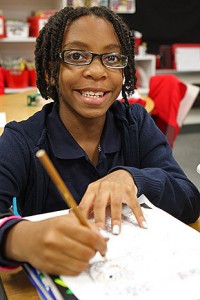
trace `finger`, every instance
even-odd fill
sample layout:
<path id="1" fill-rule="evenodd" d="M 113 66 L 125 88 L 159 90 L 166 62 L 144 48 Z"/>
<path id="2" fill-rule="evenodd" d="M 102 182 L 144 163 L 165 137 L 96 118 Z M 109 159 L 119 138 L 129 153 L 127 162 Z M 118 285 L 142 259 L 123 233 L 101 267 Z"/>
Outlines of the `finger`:
<path id="1" fill-rule="evenodd" d="M 114 235 L 118 235 L 119 234 L 121 230 L 121 226 L 122 210 L 122 202 L 121 197 L 115 196 L 114 202 L 113 200 L 111 203 L 111 216 L 112 232 Z"/>
<path id="2" fill-rule="evenodd" d="M 88 249 L 82 247 L 88 247 L 92 249 L 92 251 L 98 251 L 104 256 L 106 252 L 107 248 L 106 241 L 102 236 L 94 225 L 89 222 L 90 228 L 85 227 L 81 225 L 75 227 L 74 225 L 68 233 L 67 232 L 66 241 L 68 237 L 72 239 L 70 246 L 66 247 L 68 248 L 69 255 L 72 251 L 73 254 L 71 254 L 73 257 L 77 258 L 82 255 L 87 259 L 91 258 L 94 254 L 95 253 L 89 253 L 83 251 L 88 251 Z M 77 247 L 73 244 L 75 241 L 79 243 L 82 248 Z M 76 251 L 73 250 L 75 249 Z"/>
<path id="3" fill-rule="evenodd" d="M 71 214 L 52 219 L 51 223 L 52 229 L 49 230 L 49 234 L 46 234 L 43 242 L 46 248 L 55 248 L 55 250 L 60 249 L 65 249 L 65 252 L 71 246 L 67 242 L 69 238 L 73 241 L 76 241 L 81 244 L 87 246 L 91 248 L 95 251 L 99 251 L 103 255 L 106 251 L 106 242 L 103 238 L 98 232 L 94 231 L 93 226 L 92 228 L 89 221 L 90 228 L 81 225 L 79 221 L 75 215 L 72 212 Z M 75 246 L 70 249 L 73 254 L 79 248 Z M 79 252 L 80 256 L 83 254 Z M 84 255 L 88 258 L 86 254 Z"/>
<path id="4" fill-rule="evenodd" d="M 62 242 L 56 243 L 54 242 L 53 246 L 47 248 L 43 253 L 43 260 L 38 262 L 43 265 L 38 265 L 41 268 L 51 273 L 57 272 L 58 268 L 62 268 L 61 274 L 77 274 L 86 268 L 87 268 L 89 260 L 96 254 L 96 251 L 103 251 L 99 245 L 98 241 L 104 245 L 104 257 L 106 250 L 106 242 L 104 238 L 100 234 L 95 232 L 95 234 L 87 228 L 84 228 L 83 233 L 79 236 L 78 234 L 78 240 L 73 239 L 68 236 L 59 236 L 59 242 L 62 238 Z M 81 240 L 81 236 L 85 237 L 84 232 L 85 229 L 90 232 L 90 238 L 88 237 L 89 242 L 88 243 L 83 239 L 86 243 L 78 242 Z M 37 266 L 37 260 L 34 264 Z M 38 258 L 35 259 L 38 260 Z"/>
<path id="5" fill-rule="evenodd" d="M 82 260 L 80 256 L 78 259 L 71 256 L 65 253 L 57 252 L 53 259 L 49 259 L 45 262 L 43 259 L 43 263 L 45 265 L 39 268 L 51 274 L 55 274 L 72 275 L 76 275 L 78 274 L 87 268 L 89 263 L 89 260 Z"/>
<path id="6" fill-rule="evenodd" d="M 69 275 L 73 275 L 71 276 L 77 275 L 81 272 L 85 270 L 89 265 L 89 261 L 83 261 L 79 260 L 69 257 L 69 258 L 65 256 L 65 260 L 59 264 L 56 264 L 56 273 L 54 272 L 53 274 L 58 274 Z"/>
<path id="7" fill-rule="evenodd" d="M 87 192 L 89 191 L 87 190 L 82 199 L 79 205 L 79 207 L 84 215 L 85 215 L 87 218 L 92 210 L 93 212 L 94 203 L 96 196 L 95 192 L 91 191 Z"/>
<path id="8" fill-rule="evenodd" d="M 90 223 L 91 228 L 99 235 L 104 238 L 105 242 L 107 242 L 110 238 L 110 234 L 109 232 L 105 230 L 100 227 L 96 227 L 98 226 L 94 223 Z"/>
<path id="9" fill-rule="evenodd" d="M 106 223 L 105 225 L 106 219 L 106 208 L 108 204 L 110 201 L 110 192 L 106 191 L 102 192 L 99 192 L 99 193 L 94 204 L 94 217 L 96 225 L 98 228 L 105 229 L 106 227 Z"/>
<path id="10" fill-rule="evenodd" d="M 141 228 L 147 229 L 147 223 L 144 216 L 140 205 L 136 196 L 134 195 L 132 195 L 132 198 L 128 198 L 133 200 L 128 200 L 127 202 L 132 211 L 135 216 L 138 223 Z"/>

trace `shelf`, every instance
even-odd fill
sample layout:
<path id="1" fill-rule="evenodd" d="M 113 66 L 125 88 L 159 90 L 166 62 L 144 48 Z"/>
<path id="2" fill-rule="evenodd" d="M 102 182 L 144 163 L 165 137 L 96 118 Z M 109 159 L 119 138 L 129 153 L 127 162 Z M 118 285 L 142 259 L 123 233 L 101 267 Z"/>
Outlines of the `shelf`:
<path id="1" fill-rule="evenodd" d="M 135 60 L 138 61 L 152 61 L 153 60 L 154 62 L 155 58 L 155 55 L 147 54 L 143 55 L 135 55 Z"/>
<path id="2" fill-rule="evenodd" d="M 31 86 L 28 87 L 24 88 L 5 88 L 5 94 L 11 94 L 18 93 L 22 93 L 30 90 L 30 91 L 38 88 Z"/>
<path id="3" fill-rule="evenodd" d="M 155 55 L 147 54 L 143 55 L 136 55 L 135 57 L 135 61 L 136 69 L 138 72 L 139 73 L 138 84 L 139 85 L 138 90 L 141 94 L 148 94 L 149 88 L 149 81 L 151 77 L 151 76 L 155 75 L 156 69 L 156 62 Z"/>
<path id="4" fill-rule="evenodd" d="M 156 72 L 158 74 L 176 74 L 174 75 L 183 74 L 188 74 L 192 73 L 193 74 L 198 73 L 196 74 L 200 73 L 200 70 L 196 70 L 192 71 L 189 70 L 185 71 L 178 71 L 174 69 L 157 69 Z"/>
<path id="5" fill-rule="evenodd" d="M 189 125 L 200 124 L 200 108 L 194 108 L 193 110 L 192 108 L 185 119 L 183 124 L 185 125 Z"/>
<path id="6" fill-rule="evenodd" d="M 140 95 L 144 94 L 142 95 L 148 95 L 149 89 L 150 88 L 139 88 L 137 89 Z"/>
<path id="7" fill-rule="evenodd" d="M 23 42 L 28 43 L 37 41 L 36 40 L 36 38 L 34 37 L 28 37 L 26 38 L 12 38 L 14 39 L 8 38 L 4 38 L 0 39 L 0 42 L 3 43 L 14 43 Z"/>
<path id="8" fill-rule="evenodd" d="M 156 70 L 156 74 L 172 74 L 178 77 L 179 79 L 187 84 L 200 84 L 200 70 L 198 71 L 179 71 L 172 69 L 158 69 L 160 70 Z"/>

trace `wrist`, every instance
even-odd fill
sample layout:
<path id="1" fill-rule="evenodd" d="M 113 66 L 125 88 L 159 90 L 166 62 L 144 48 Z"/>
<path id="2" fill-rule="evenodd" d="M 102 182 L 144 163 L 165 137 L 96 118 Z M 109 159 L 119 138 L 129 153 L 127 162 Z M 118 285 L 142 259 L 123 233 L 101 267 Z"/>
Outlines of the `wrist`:
<path id="1" fill-rule="evenodd" d="M 20 216 L 16 216 L 12 215 L 13 216 L 7 216 L 1 219 L 0 220 L 0 228 L 4 226 L 5 224 L 11 220 L 17 219 L 15 220 L 20 219 L 22 218 Z"/>
<path id="2" fill-rule="evenodd" d="M 21 219 L 20 222 L 16 223 L 11 227 L 9 228 L 5 234 L 4 242 L 3 247 L 4 245 L 4 255 L 6 259 L 19 262 L 25 261 L 22 254 L 24 245 L 25 245 L 26 237 L 23 232 L 24 230 L 24 221 L 26 221 L 26 223 L 30 223 L 26 220 Z"/>
<path id="3" fill-rule="evenodd" d="M 6 257 L 5 248 L 5 244 L 7 236 L 7 234 L 11 228 L 19 222 L 21 221 L 21 217 L 17 216 L 11 216 L 7 215 L 6 217 L 0 219 L 0 227 L 1 231 L 0 238 L 1 247 L 0 252 L 0 269 L 5 271 L 8 270 L 16 269 L 17 268 L 19 264 L 14 261 L 8 260 Z"/>

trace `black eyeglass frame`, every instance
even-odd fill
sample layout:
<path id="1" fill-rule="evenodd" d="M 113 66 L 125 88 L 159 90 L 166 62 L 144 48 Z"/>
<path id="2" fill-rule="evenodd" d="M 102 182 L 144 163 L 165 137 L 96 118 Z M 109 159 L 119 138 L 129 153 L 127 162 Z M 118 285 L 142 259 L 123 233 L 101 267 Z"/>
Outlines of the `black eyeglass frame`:
<path id="1" fill-rule="evenodd" d="M 113 52 L 111 52 L 99 54 L 86 50 L 72 49 L 66 49 L 59 53 L 59 57 L 60 57 L 64 64 L 68 65 L 79 66 L 83 66 L 90 65 L 95 57 L 99 57 L 102 64 L 102 65 L 108 68 L 115 69 L 124 69 L 128 64 L 128 56 L 119 53 Z M 72 51 L 78 51 L 83 53 L 87 53 L 91 55 L 91 58 L 89 62 L 85 63 L 74 63 L 66 62 L 64 59 L 64 53 L 66 52 L 70 52 Z M 125 59 L 125 63 L 124 66 L 110 66 L 106 65 L 103 61 L 103 56 L 108 55 L 110 54 L 111 56 L 112 54 L 116 55 L 117 54 L 118 56 L 119 54 L 123 61 L 123 59 Z"/>

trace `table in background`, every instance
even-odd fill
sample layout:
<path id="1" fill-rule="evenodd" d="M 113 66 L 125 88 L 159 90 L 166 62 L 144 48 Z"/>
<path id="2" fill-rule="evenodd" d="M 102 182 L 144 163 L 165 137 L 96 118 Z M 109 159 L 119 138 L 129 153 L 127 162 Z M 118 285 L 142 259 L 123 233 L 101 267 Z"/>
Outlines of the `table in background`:
<path id="1" fill-rule="evenodd" d="M 9 94 L 1 95 L 0 98 L 0 112 L 5 112 L 6 116 L 6 123 L 7 123 L 14 120 L 19 121 L 24 120 L 28 118 L 32 115 L 39 110 L 41 110 L 42 106 L 28 106 L 27 103 L 27 96 L 31 94 L 37 93 L 36 89 L 32 90 L 30 90 L 26 92 L 22 93 L 14 94 Z M 1 135 L 4 129 L 3 127 L 0 127 L 0 135 Z"/>

